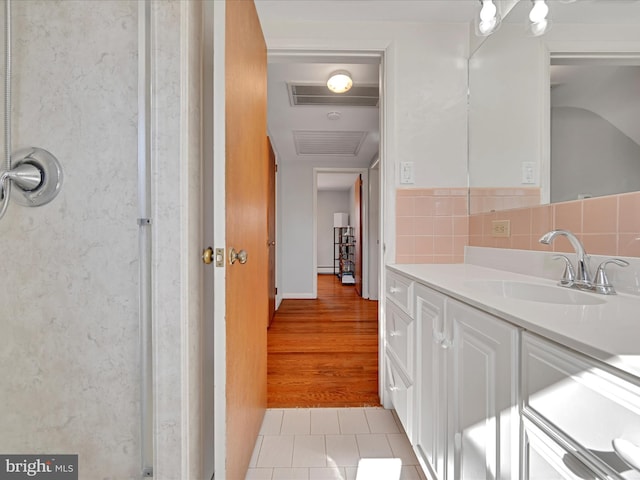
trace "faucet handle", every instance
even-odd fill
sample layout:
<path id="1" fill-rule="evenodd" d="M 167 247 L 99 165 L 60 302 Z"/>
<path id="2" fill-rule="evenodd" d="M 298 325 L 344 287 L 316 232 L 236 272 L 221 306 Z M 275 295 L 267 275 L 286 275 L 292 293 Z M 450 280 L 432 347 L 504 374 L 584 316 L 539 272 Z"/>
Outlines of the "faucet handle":
<path id="1" fill-rule="evenodd" d="M 554 255 L 551 259 L 558 260 L 565 260 L 565 268 L 561 279 L 558 284 L 559 286 L 569 287 L 573 285 L 575 281 L 575 270 L 570 260 L 567 256 L 563 255 Z"/>
<path id="2" fill-rule="evenodd" d="M 601 262 L 596 271 L 594 287 L 597 292 L 602 294 L 615 295 L 616 293 L 614 287 L 610 283 L 607 276 L 606 271 L 606 265 L 612 263 L 621 267 L 626 267 L 630 265 L 627 261 L 620 259 L 614 258 Z"/>

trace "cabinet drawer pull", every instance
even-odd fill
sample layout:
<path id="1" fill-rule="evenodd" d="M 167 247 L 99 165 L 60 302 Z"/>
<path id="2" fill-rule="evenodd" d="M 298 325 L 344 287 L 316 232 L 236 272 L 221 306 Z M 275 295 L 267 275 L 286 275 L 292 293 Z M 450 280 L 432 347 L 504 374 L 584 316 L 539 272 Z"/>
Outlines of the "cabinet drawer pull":
<path id="1" fill-rule="evenodd" d="M 399 390 L 399 387 L 393 385 L 389 385 L 388 389 L 389 389 L 390 392 L 394 392 Z"/>
<path id="2" fill-rule="evenodd" d="M 623 461 L 636 470 L 640 472 L 640 447 L 626 440 L 619 438 L 612 440 L 612 445 L 616 453 Z"/>
<path id="3" fill-rule="evenodd" d="M 390 293 L 398 293 L 402 290 L 398 287 L 390 287 Z"/>
<path id="4" fill-rule="evenodd" d="M 396 332 L 395 330 L 390 332 L 390 336 L 393 337 L 402 336 L 401 332 L 397 331 Z"/>
<path id="5" fill-rule="evenodd" d="M 453 342 L 450 340 L 444 339 L 441 341 L 441 345 L 443 349 L 447 349 L 452 347 L 453 346 Z"/>

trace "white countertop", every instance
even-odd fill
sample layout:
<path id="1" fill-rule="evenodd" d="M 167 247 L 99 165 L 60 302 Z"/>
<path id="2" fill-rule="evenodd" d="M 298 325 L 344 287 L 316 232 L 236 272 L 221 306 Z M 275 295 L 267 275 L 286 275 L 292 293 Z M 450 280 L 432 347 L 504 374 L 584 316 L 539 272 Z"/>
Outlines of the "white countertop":
<path id="1" fill-rule="evenodd" d="M 474 281 L 500 280 L 532 283 L 560 288 L 556 281 L 468 264 L 409 264 L 386 266 L 391 270 L 405 275 L 420 283 L 482 310 L 511 323 L 604 362 L 635 377 L 640 382 L 640 297 L 632 295 L 622 294 L 608 296 L 592 293 L 583 293 L 605 301 L 599 305 L 576 305 L 554 304 L 509 298 L 491 294 L 473 284 Z"/>

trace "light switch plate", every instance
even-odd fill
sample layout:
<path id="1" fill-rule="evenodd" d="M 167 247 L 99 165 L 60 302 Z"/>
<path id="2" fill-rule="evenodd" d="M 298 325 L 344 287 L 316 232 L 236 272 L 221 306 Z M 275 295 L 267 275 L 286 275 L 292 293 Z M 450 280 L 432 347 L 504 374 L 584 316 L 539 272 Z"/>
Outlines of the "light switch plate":
<path id="1" fill-rule="evenodd" d="M 535 173 L 536 164 L 533 162 L 522 162 L 522 175 L 521 184 L 535 184 Z"/>
<path id="2" fill-rule="evenodd" d="M 400 162 L 400 184 L 415 184 L 414 166 L 414 162 Z"/>
<path id="3" fill-rule="evenodd" d="M 492 227 L 491 232 L 493 237 L 510 237 L 510 220 L 493 220 L 492 223 Z"/>

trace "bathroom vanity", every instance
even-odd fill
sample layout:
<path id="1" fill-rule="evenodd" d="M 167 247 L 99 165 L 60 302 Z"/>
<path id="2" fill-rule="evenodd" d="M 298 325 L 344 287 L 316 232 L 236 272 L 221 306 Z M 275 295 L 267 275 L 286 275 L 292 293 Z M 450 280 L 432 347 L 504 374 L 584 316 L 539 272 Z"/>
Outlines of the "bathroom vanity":
<path id="1" fill-rule="evenodd" d="M 557 286 L 554 280 L 469 264 L 451 265 L 387 265 L 384 333 L 386 404 L 395 410 L 429 479 L 480 479 L 640 479 L 640 297 L 623 294 L 609 296 L 579 292 Z"/>

